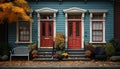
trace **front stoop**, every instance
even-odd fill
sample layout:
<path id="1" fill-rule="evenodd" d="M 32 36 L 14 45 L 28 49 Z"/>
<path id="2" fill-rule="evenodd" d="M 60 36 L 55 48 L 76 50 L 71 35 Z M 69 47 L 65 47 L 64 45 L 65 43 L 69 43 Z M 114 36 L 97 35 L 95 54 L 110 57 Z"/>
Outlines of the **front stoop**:
<path id="1" fill-rule="evenodd" d="M 70 56 L 66 59 L 61 60 L 63 61 L 90 61 L 90 58 L 85 58 L 84 55 L 85 51 L 82 49 L 68 49 L 67 51 L 69 55 Z M 52 55 L 53 57 L 53 49 L 49 48 L 41 48 L 39 49 L 38 50 L 38 58 L 34 58 L 33 61 L 60 61 L 57 59 L 53 59 Z"/>
<path id="2" fill-rule="evenodd" d="M 67 51 L 69 55 L 68 61 L 69 60 L 73 60 L 74 61 L 78 60 L 85 61 L 90 61 L 90 58 L 86 58 L 84 57 L 85 51 L 84 49 L 68 49 Z"/>

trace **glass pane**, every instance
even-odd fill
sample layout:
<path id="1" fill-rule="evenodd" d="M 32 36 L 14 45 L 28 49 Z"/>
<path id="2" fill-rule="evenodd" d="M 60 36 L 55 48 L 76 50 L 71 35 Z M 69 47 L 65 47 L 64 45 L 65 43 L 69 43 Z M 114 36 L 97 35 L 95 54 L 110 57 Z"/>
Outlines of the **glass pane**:
<path id="1" fill-rule="evenodd" d="M 94 27 L 92 27 L 94 31 L 95 30 L 102 30 L 103 26 L 102 22 L 103 23 L 104 22 L 99 21 L 95 21 L 95 23 L 94 21 L 92 26 Z"/>
<path id="2" fill-rule="evenodd" d="M 93 13 L 93 19 L 103 19 L 103 13 Z"/>
<path id="3" fill-rule="evenodd" d="M 20 21 L 19 24 L 19 41 L 27 42 L 26 41 L 28 42 L 30 39 L 30 23 L 29 23 L 25 21 Z"/>
<path id="4" fill-rule="evenodd" d="M 80 32 L 79 27 L 80 29 L 79 22 L 76 22 L 76 36 L 79 36 L 80 33 L 78 32 Z"/>
<path id="5" fill-rule="evenodd" d="M 81 14 L 79 15 L 68 15 L 68 19 L 81 19 Z"/>
<path id="6" fill-rule="evenodd" d="M 68 26 L 68 30 L 69 32 L 68 31 L 69 36 L 72 36 L 73 27 L 72 22 L 69 22 Z"/>
<path id="7" fill-rule="evenodd" d="M 53 19 L 53 14 L 41 14 L 40 17 L 42 19 Z"/>
<path id="8" fill-rule="evenodd" d="M 49 22 L 49 36 L 52 36 L 52 22 Z"/>
<path id="9" fill-rule="evenodd" d="M 42 25 L 42 36 L 45 36 L 45 22 L 43 22 Z"/>

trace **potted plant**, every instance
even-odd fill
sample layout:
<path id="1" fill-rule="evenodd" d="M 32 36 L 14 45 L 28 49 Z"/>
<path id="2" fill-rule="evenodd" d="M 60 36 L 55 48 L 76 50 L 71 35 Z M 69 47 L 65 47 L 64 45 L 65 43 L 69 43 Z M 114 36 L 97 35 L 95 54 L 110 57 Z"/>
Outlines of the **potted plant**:
<path id="1" fill-rule="evenodd" d="M 29 44 L 28 47 L 29 51 L 30 49 L 30 54 L 31 54 L 33 58 L 37 58 L 38 56 L 38 54 L 37 47 L 35 43 L 31 44 Z"/>
<path id="2" fill-rule="evenodd" d="M 32 56 L 33 58 L 37 58 L 38 56 L 38 51 L 37 50 L 33 50 L 32 52 Z"/>
<path id="3" fill-rule="evenodd" d="M 55 44 L 56 48 L 55 46 L 56 50 L 56 51 L 54 55 L 53 54 L 53 58 L 60 60 L 64 59 L 62 58 L 67 58 L 68 56 L 67 52 L 65 52 L 65 35 L 61 33 L 57 33 L 55 40 Z"/>
<path id="4" fill-rule="evenodd" d="M 91 51 L 90 50 L 86 50 L 84 56 L 84 57 L 89 58 L 91 55 Z"/>

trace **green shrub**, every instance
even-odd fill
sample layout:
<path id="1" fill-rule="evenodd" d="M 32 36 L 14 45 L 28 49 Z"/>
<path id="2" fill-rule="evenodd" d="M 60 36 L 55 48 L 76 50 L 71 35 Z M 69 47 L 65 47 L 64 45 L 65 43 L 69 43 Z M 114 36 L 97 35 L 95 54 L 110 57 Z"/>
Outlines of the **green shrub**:
<path id="1" fill-rule="evenodd" d="M 106 55 L 109 57 L 115 54 L 115 49 L 112 43 L 107 43 L 105 49 Z"/>

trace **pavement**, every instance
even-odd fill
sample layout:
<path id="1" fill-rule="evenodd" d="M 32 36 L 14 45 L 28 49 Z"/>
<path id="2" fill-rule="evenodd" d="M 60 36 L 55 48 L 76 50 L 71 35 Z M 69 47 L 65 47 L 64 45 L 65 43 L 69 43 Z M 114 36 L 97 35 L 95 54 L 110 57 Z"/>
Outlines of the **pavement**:
<path id="1" fill-rule="evenodd" d="M 2 63 L 0 60 L 0 69 L 120 69 L 120 62 L 116 62 L 106 61 L 4 61 L 6 62 L 2 61 Z"/>

